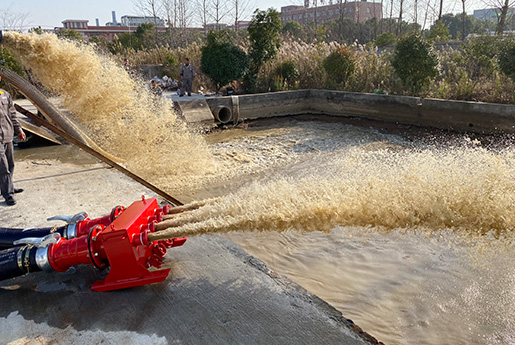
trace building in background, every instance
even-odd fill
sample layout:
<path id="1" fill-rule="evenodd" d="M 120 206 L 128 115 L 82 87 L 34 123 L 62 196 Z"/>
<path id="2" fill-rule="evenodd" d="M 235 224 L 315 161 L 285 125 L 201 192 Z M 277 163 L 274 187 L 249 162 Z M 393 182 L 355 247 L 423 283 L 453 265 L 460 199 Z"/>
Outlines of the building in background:
<path id="1" fill-rule="evenodd" d="M 344 2 L 314 7 L 309 7 L 309 0 L 305 0 L 305 6 L 292 5 L 281 7 L 281 20 L 283 24 L 290 21 L 295 21 L 301 24 L 312 22 L 322 23 L 333 20 L 337 20 L 341 18 L 346 19 L 350 19 L 357 22 L 364 22 L 373 18 L 382 19 L 382 6 L 380 2 L 355 1 L 353 2 Z"/>
<path id="2" fill-rule="evenodd" d="M 154 17 L 127 16 L 127 15 L 121 17 L 121 22 L 118 22 L 116 18 L 116 12 L 112 10 L 112 22 L 108 22 L 105 26 L 100 26 L 97 18 L 96 21 L 96 26 L 90 26 L 88 24 L 89 20 L 67 19 L 62 22 L 63 27 L 58 27 L 54 29 L 55 33 L 63 29 L 74 30 L 82 34 L 84 39 L 87 40 L 94 36 L 106 38 L 108 41 L 112 42 L 116 35 L 124 33 L 134 33 L 139 25 L 145 23 L 150 23 L 154 24 Z M 157 28 L 159 32 L 166 32 L 165 21 L 156 16 Z"/>
<path id="3" fill-rule="evenodd" d="M 482 20 L 486 20 L 494 22 L 497 22 L 498 18 L 500 14 L 500 9 L 498 8 L 486 8 L 488 9 L 484 9 L 474 10 L 473 15 L 476 18 Z M 509 8 L 508 11 L 507 15 L 507 19 L 515 15 L 515 9 L 513 8 Z"/>
<path id="4" fill-rule="evenodd" d="M 162 19 L 158 17 L 155 18 L 150 16 L 130 16 L 126 15 L 121 17 L 121 24 L 122 26 L 131 27 L 138 26 L 142 24 L 147 23 L 156 24 L 157 27 L 165 27 L 165 21 Z"/>

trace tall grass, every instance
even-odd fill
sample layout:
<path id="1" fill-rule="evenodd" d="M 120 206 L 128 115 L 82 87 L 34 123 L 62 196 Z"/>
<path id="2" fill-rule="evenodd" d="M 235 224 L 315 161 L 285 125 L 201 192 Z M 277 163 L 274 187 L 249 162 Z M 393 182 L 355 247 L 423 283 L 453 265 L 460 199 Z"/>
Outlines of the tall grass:
<path id="1" fill-rule="evenodd" d="M 371 48 L 355 43 L 348 46 L 355 51 L 356 63 L 354 71 L 345 84 L 339 86 L 338 90 L 369 93 L 380 90 L 389 94 L 406 95 L 446 99 L 515 104 L 515 82 L 500 72 L 496 61 L 492 57 L 488 64 L 488 68 L 484 67 L 484 60 L 479 65 L 474 57 L 468 56 L 464 51 L 449 48 L 438 51 L 440 75 L 416 94 L 405 89 L 393 68 L 391 62 L 392 51 L 387 50 L 379 52 L 376 48 Z M 276 58 L 263 66 L 259 73 L 258 86 L 260 92 L 279 91 L 287 89 L 321 89 L 328 88 L 327 75 L 322 65 L 325 58 L 340 45 L 335 42 L 323 42 L 307 43 L 297 39 L 285 38 Z M 198 72 L 193 89 L 198 90 L 201 86 L 208 90 L 214 90 L 212 83 L 200 70 L 201 46 L 198 42 L 178 49 L 160 48 L 138 51 L 129 51 L 126 56 L 133 65 L 155 63 L 164 65 L 164 73 L 178 79 L 179 63 L 188 56 Z M 297 78 L 286 85 L 278 74 L 278 66 L 287 61 L 293 61 L 299 73 Z M 170 64 L 170 56 L 176 57 L 176 64 Z M 245 50 L 244 43 L 241 47 Z"/>

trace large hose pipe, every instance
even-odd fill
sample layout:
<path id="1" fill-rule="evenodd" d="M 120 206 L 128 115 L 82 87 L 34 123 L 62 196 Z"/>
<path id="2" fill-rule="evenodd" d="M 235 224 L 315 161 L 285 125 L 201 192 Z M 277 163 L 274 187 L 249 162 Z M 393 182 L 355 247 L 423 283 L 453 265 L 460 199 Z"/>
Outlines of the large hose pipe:
<path id="1" fill-rule="evenodd" d="M 68 226 L 62 226 L 60 227 L 56 227 L 34 228 L 30 229 L 10 228 L 6 228 L 0 227 L 0 250 L 3 249 L 14 247 L 14 242 L 23 238 L 33 237 L 34 238 L 40 238 L 45 236 L 53 232 L 57 232 L 63 237 L 67 237 L 66 231 Z"/>
<path id="2" fill-rule="evenodd" d="M 0 281 L 3 280 L 23 275 L 30 272 L 40 271 L 42 270 L 37 263 L 37 253 L 39 248 L 31 246 L 26 246 L 22 247 L 15 247 L 4 250 L 0 250 Z"/>

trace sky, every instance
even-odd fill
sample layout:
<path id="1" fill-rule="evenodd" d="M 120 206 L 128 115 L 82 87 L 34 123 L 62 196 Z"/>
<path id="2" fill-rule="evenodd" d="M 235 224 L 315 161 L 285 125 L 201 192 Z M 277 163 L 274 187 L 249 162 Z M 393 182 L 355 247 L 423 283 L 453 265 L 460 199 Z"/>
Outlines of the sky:
<path id="1" fill-rule="evenodd" d="M 5 25 L 2 21 L 6 18 L 21 17 L 25 17 L 23 24 L 24 31 L 32 27 L 40 26 L 44 29 L 51 29 L 62 26 L 62 21 L 66 19 L 78 19 L 89 20 L 89 25 L 95 25 L 95 19 L 98 18 L 101 26 L 111 21 L 111 12 L 116 10 L 116 15 L 118 22 L 123 15 L 139 15 L 132 0 L 48 0 L 0 0 L 0 29 L 6 29 Z M 252 8 L 268 9 L 266 8 L 273 7 L 280 11 L 280 6 L 287 6 L 295 3 L 300 4 L 304 0 L 249 0 L 255 4 Z M 469 4 L 467 11 L 470 15 L 474 8 L 484 7 L 484 4 L 474 5 L 479 0 L 467 0 Z M 455 5 L 449 8 L 449 12 L 457 12 L 462 8 Z M 447 0 L 446 3 L 455 2 L 461 4 L 459 0 Z"/>
<path id="2" fill-rule="evenodd" d="M 62 21 L 66 19 L 80 19 L 89 20 L 88 25 L 95 25 L 95 19 L 98 18 L 101 26 L 111 21 L 111 12 L 116 10 L 116 15 L 118 22 L 123 15 L 134 15 L 139 14 L 136 9 L 132 0 L 43 0 L 0 0 L 0 12 L 5 11 L 12 15 L 28 14 L 23 27 L 26 29 L 40 25 L 44 29 L 51 29 L 62 26 Z M 284 0 L 280 2 L 272 0 L 254 0 L 258 3 L 257 7 L 264 9 L 271 7 L 278 9 L 282 6 L 291 4 L 292 0 Z M 0 19 L 0 29 L 2 29 L 3 24 Z"/>

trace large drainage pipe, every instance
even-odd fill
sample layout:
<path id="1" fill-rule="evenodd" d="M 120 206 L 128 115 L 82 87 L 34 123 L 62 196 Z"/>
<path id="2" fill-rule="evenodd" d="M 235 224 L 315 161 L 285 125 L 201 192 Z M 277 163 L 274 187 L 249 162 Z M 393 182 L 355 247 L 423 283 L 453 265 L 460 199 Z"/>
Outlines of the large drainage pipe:
<path id="1" fill-rule="evenodd" d="M 6 279 L 12 278 L 23 275 L 29 272 L 42 271 L 38 264 L 38 252 L 39 248 L 31 246 L 24 246 L 22 247 L 15 247 L 4 250 L 0 250 L 0 281 Z M 48 248 L 42 248 L 45 250 Z"/>
<path id="2" fill-rule="evenodd" d="M 8 228 L 0 227 L 0 250 L 3 249 L 14 247 L 14 242 L 23 238 L 40 238 L 50 234 L 54 232 L 59 233 L 62 237 L 67 238 L 68 236 L 67 226 L 63 226 L 59 227 L 52 227 L 36 228 L 28 229 L 12 228 Z"/>

